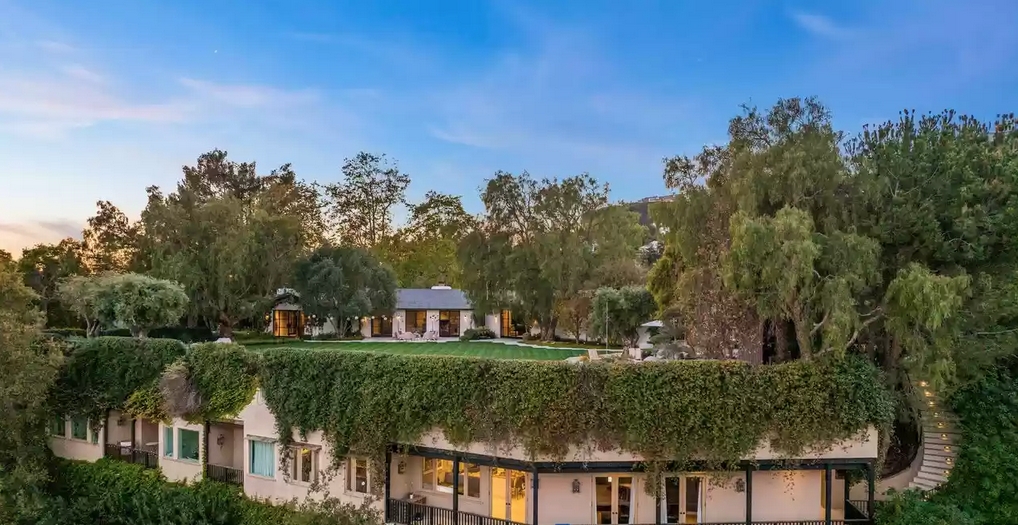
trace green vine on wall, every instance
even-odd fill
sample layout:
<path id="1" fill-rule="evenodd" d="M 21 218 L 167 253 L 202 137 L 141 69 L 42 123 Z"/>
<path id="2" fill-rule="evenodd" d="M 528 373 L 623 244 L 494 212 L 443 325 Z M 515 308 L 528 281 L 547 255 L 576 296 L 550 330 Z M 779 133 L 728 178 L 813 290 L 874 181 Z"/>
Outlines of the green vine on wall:
<path id="1" fill-rule="evenodd" d="M 598 362 L 580 365 L 558 363 L 280 349 L 265 351 L 261 382 L 266 402 L 276 418 L 280 437 L 320 430 L 340 454 L 353 453 L 379 457 L 390 443 L 414 443 L 431 429 L 441 429 L 453 444 L 481 442 L 498 445 L 519 444 L 530 454 L 563 457 L 571 446 L 617 447 L 639 454 L 649 462 L 680 462 L 696 458 L 722 466 L 751 454 L 762 439 L 769 438 L 776 451 L 791 457 L 810 448 L 823 448 L 855 436 L 872 424 L 883 429 L 893 414 L 893 402 L 875 367 L 858 358 L 761 366 L 729 361 L 664 362 L 639 364 Z"/>
<path id="2" fill-rule="evenodd" d="M 183 418 L 191 423 L 233 418 L 252 401 L 258 387 L 258 354 L 248 351 L 241 344 L 203 343 L 191 346 L 183 358 L 169 367 L 161 378 L 159 388 L 164 400 L 163 405 L 171 416 Z"/>

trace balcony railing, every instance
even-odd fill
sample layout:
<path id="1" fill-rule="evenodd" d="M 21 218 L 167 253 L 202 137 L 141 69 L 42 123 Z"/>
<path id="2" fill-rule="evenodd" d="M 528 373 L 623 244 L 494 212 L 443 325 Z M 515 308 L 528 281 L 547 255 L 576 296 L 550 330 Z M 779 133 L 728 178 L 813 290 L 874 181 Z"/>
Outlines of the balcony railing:
<path id="1" fill-rule="evenodd" d="M 141 465 L 147 468 L 158 468 L 158 454 L 154 451 L 150 451 L 134 447 L 125 447 L 115 444 L 106 444 L 104 448 L 104 457 Z"/>
<path id="2" fill-rule="evenodd" d="M 404 525 L 522 525 L 515 522 L 461 511 L 456 513 L 449 509 L 394 499 L 389 499 L 387 503 L 387 523 L 394 523 Z"/>
<path id="3" fill-rule="evenodd" d="M 241 469 L 217 465 L 209 464 L 207 467 L 207 477 L 212 480 L 236 485 L 243 486 L 243 473 Z"/>

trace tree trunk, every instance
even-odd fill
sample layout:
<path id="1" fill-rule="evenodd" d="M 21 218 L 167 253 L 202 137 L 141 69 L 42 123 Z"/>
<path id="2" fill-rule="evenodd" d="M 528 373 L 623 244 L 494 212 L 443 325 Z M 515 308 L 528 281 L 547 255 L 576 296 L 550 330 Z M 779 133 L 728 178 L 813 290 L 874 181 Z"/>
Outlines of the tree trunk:
<path id="1" fill-rule="evenodd" d="M 795 326 L 796 340 L 799 346 L 800 358 L 807 361 L 811 360 L 812 356 L 812 337 L 809 323 L 802 319 L 794 320 Z"/>
<path id="2" fill-rule="evenodd" d="M 233 332 L 233 321 L 225 314 L 220 314 L 219 319 L 218 326 L 218 330 L 220 338 L 228 338 L 232 340 Z"/>

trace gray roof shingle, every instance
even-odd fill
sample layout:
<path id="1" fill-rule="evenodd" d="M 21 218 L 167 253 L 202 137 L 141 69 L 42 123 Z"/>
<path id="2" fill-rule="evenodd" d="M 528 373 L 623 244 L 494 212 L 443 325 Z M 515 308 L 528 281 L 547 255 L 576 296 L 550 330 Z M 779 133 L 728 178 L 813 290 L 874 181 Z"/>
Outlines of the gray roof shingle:
<path id="1" fill-rule="evenodd" d="M 396 309 L 407 310 L 423 309 L 444 310 L 471 310 L 472 306 L 463 291 L 456 289 L 400 288 L 396 290 L 397 296 Z"/>

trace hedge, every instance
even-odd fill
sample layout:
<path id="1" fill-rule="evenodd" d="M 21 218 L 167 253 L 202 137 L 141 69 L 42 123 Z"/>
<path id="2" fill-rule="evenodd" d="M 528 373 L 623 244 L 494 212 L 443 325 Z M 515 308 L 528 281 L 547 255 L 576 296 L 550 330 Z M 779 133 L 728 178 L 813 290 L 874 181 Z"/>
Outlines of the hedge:
<path id="1" fill-rule="evenodd" d="M 176 339 L 182 342 L 187 343 L 209 342 L 217 339 L 219 335 L 206 327 L 190 327 L 178 326 L 176 327 L 164 327 L 153 329 L 148 332 L 148 337 L 153 338 L 159 338 Z M 126 329 L 105 330 L 100 335 L 115 337 L 131 337 L 130 330 Z"/>
<path id="2" fill-rule="evenodd" d="M 51 404 L 55 412 L 67 416 L 86 416 L 95 424 L 101 422 L 109 410 L 121 410 L 132 393 L 151 384 L 161 375 L 168 365 L 185 354 L 185 345 L 179 341 L 172 339 L 140 339 L 125 337 L 100 337 L 88 339 L 75 339 L 70 341 L 70 350 L 51 393 Z"/>
<path id="3" fill-rule="evenodd" d="M 380 523 L 378 513 L 331 502 L 320 504 L 305 503 L 274 506 L 246 498 L 238 487 L 211 482 L 183 485 L 167 482 L 157 470 L 147 470 L 138 465 L 104 459 L 93 463 L 61 460 L 56 462 L 48 492 L 47 506 L 39 523 L 47 525 L 77 525 L 89 523 L 101 523 L 105 525 L 310 525 L 322 524 L 365 525 Z"/>
<path id="4" fill-rule="evenodd" d="M 766 436 L 778 452 L 793 456 L 812 446 L 824 447 L 856 435 L 871 424 L 884 429 L 893 415 L 893 401 L 874 366 L 860 359 L 758 366 L 732 361 L 574 364 L 343 352 L 313 349 L 270 349 L 263 352 L 262 389 L 267 404 L 276 417 L 281 437 L 321 429 L 339 452 L 378 455 L 392 442 L 414 442 L 434 427 L 443 430 L 452 443 L 520 444 L 530 453 L 562 457 L 571 445 L 582 446 L 591 442 L 636 452 L 650 461 L 683 461 L 695 458 L 725 464 L 751 453 Z"/>

